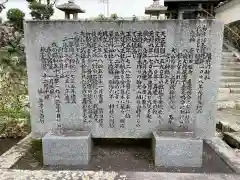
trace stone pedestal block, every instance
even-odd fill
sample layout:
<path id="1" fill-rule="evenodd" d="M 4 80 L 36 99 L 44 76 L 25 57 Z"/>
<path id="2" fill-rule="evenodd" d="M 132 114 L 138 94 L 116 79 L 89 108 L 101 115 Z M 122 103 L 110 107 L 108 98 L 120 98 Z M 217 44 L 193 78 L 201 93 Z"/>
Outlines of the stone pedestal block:
<path id="1" fill-rule="evenodd" d="M 44 165 L 50 165 L 54 166 L 59 165 L 68 165 L 66 166 L 73 165 L 85 165 L 89 163 L 91 159 L 91 152 L 92 146 L 91 135 L 89 132 L 85 131 L 74 131 L 64 130 L 66 131 L 56 132 L 51 132 L 45 135 L 42 140 L 43 150 L 43 159 Z"/>
<path id="2" fill-rule="evenodd" d="M 153 133 L 153 145 L 155 165 L 157 166 L 174 167 L 201 167 L 202 165 L 203 144 L 203 140 L 195 138 L 194 139 L 193 133 L 189 132 L 160 132 L 156 131 L 154 132 Z"/>

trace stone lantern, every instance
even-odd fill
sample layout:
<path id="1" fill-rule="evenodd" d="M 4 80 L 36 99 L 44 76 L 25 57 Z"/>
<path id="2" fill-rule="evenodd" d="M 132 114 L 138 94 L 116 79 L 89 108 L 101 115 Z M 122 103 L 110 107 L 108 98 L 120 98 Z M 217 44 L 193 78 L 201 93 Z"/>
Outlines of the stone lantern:
<path id="1" fill-rule="evenodd" d="M 153 0 L 153 4 L 148 7 L 145 8 L 145 14 L 146 14 L 150 15 L 150 19 L 152 16 L 156 16 L 157 18 L 158 20 L 161 14 L 163 14 L 164 15 L 167 10 L 167 6 L 166 8 L 165 6 L 160 4 L 159 0 Z"/>
<path id="2" fill-rule="evenodd" d="M 85 13 L 85 10 L 81 9 L 78 5 L 74 3 L 74 0 L 69 0 L 68 3 L 66 3 L 56 6 L 56 8 L 64 12 L 65 12 L 65 19 L 70 19 L 70 15 L 73 14 L 73 19 L 76 20 L 78 19 L 78 13 Z"/>

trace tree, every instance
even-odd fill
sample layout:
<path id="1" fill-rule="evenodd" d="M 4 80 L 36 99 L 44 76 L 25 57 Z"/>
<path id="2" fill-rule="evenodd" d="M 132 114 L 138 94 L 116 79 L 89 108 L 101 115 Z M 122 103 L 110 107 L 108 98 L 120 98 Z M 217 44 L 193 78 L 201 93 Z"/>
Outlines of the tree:
<path id="1" fill-rule="evenodd" d="M 23 22 L 25 15 L 25 13 L 19 9 L 15 8 L 11 8 L 13 9 L 9 9 L 7 13 L 7 18 L 12 25 L 13 23 L 14 28 L 16 28 L 18 30 L 22 31 L 23 29 Z"/>
<path id="2" fill-rule="evenodd" d="M 94 19 L 97 20 L 106 20 L 107 18 L 102 14 L 98 14 L 100 15 L 96 18 Z"/>
<path id="3" fill-rule="evenodd" d="M 31 11 L 30 13 L 33 19 L 36 20 L 49 20 L 50 18 L 54 13 L 54 6 L 56 2 L 56 0 L 47 0 L 45 5 L 41 0 L 26 0 L 29 4 L 29 8 Z"/>
<path id="4" fill-rule="evenodd" d="M 118 18 L 118 16 L 115 12 L 114 14 L 111 14 L 110 19 L 115 20 L 119 19 Z"/>

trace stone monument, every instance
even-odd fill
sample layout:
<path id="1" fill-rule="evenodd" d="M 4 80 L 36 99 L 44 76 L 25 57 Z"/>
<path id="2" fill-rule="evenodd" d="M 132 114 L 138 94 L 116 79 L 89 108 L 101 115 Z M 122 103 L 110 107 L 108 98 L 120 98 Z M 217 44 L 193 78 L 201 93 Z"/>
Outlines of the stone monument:
<path id="1" fill-rule="evenodd" d="M 156 16 L 158 20 L 159 18 L 161 19 L 165 19 L 165 14 L 167 11 L 167 7 L 164 6 L 164 0 L 158 1 L 160 0 L 153 0 L 153 4 L 152 4 L 148 7 L 145 8 L 145 14 L 149 14 L 151 19 L 152 16 Z"/>
<path id="2" fill-rule="evenodd" d="M 182 156 L 179 163 L 175 163 L 176 166 L 199 166 L 202 152 L 202 138 L 215 136 L 215 116 L 217 96 L 219 81 L 222 44 L 223 24 L 213 20 L 167 20 L 163 21 L 102 21 L 98 22 L 92 21 L 88 22 L 80 21 L 25 21 L 25 40 L 29 81 L 29 94 L 30 98 L 32 131 L 35 136 L 42 137 L 47 133 L 64 129 L 68 129 L 76 131 L 82 130 L 90 132 L 83 137 L 88 141 L 89 133 L 92 138 L 149 138 L 153 137 L 155 143 L 154 147 L 156 165 L 174 165 L 169 160 L 177 155 Z M 164 157 L 162 149 L 166 150 L 170 147 L 179 147 L 179 152 L 170 154 L 167 161 L 165 158 L 162 164 L 157 163 Z M 190 148 L 194 155 L 183 153 Z M 73 138 L 77 141 L 77 135 L 69 135 Z M 196 153 L 198 148 L 201 152 Z"/>
<path id="3" fill-rule="evenodd" d="M 74 0 L 69 0 L 68 3 L 66 3 L 56 6 L 56 8 L 64 12 L 65 14 L 65 19 L 68 19 L 66 20 L 70 19 L 70 15 L 72 14 L 73 15 L 73 19 L 76 20 L 78 19 L 78 13 L 85 13 L 85 10 L 84 10 L 74 3 Z"/>

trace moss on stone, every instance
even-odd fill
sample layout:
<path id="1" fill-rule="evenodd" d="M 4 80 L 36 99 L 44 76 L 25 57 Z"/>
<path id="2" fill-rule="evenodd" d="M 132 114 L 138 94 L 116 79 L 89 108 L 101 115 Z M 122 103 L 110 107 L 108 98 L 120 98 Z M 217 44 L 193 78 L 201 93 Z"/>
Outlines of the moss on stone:
<path id="1" fill-rule="evenodd" d="M 156 144 L 156 140 L 153 134 L 152 136 L 152 141 L 151 146 L 152 144 L 151 150 L 152 148 L 152 154 L 154 161 L 155 164 L 155 154 Z"/>
<path id="2" fill-rule="evenodd" d="M 30 153 L 32 154 L 33 158 L 39 162 L 39 164 L 40 162 L 42 166 L 43 162 L 43 158 L 42 145 L 42 140 L 40 139 L 33 139 L 31 143 Z"/>

